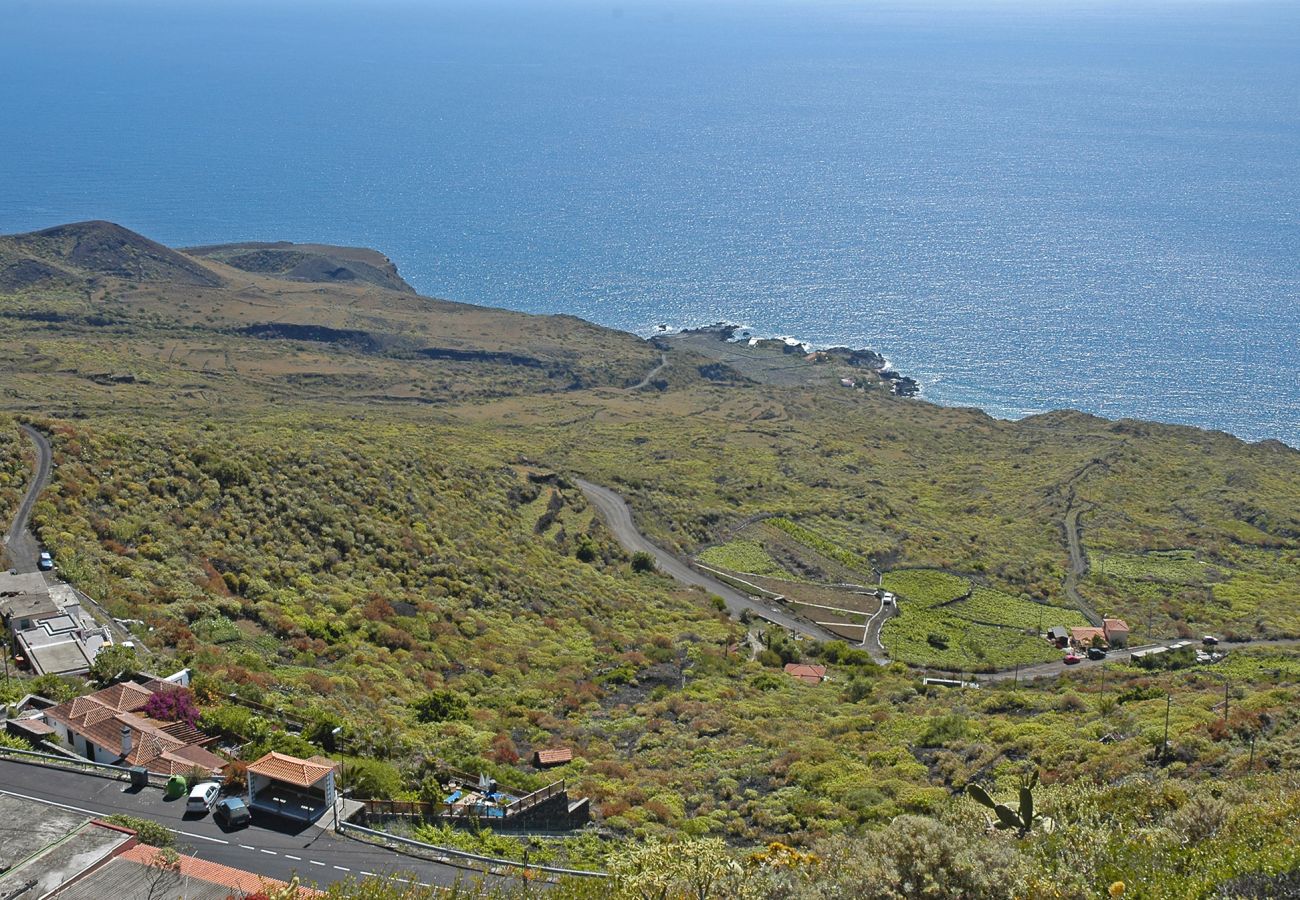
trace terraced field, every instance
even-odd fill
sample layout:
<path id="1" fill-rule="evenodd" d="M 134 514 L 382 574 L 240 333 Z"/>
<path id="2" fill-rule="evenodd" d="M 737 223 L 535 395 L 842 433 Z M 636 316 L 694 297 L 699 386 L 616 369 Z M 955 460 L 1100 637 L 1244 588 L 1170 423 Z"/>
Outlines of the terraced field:
<path id="1" fill-rule="evenodd" d="M 697 558 L 700 562 L 742 574 L 751 574 L 792 580 L 796 577 L 779 564 L 759 541 L 747 539 L 736 539 L 706 549 L 699 554 Z"/>
<path id="2" fill-rule="evenodd" d="M 1211 566 L 1197 560 L 1193 550 L 1170 550 L 1166 551 L 1154 551 L 1143 554 L 1097 554 L 1092 564 L 1095 570 L 1102 574 L 1139 581 L 1155 581 L 1175 584 L 1198 585 L 1223 576 Z"/>
<path id="3" fill-rule="evenodd" d="M 973 585 L 960 576 L 935 570 L 916 569 L 885 573 L 883 587 L 899 596 L 899 615 L 885 623 L 882 640 L 891 657 L 909 664 L 954 670 L 988 671 L 1052 660 L 1060 654 L 1039 636 L 1040 631 L 1055 625 L 1075 626 L 1088 624 L 1078 611 L 1031 602 L 987 587 Z"/>
<path id="4" fill-rule="evenodd" d="M 1077 610 L 1048 605 L 1018 598 L 990 588 L 975 586 L 970 598 L 956 602 L 948 609 L 956 616 L 974 622 L 1023 630 L 1032 629 L 1045 632 L 1048 628 L 1058 625 L 1069 627 L 1084 626 L 1088 624 L 1086 618 Z"/>

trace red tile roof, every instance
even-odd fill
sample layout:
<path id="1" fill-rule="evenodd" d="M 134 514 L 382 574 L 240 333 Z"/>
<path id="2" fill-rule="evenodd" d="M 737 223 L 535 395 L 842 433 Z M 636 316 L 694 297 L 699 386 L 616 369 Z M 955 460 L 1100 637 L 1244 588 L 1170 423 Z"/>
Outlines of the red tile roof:
<path id="1" fill-rule="evenodd" d="M 120 752 L 122 727 L 130 728 L 132 746 L 124 764 L 143 766 L 153 772 L 164 775 L 187 774 L 196 767 L 216 772 L 226 764 L 226 760 L 197 745 L 207 740 L 207 736 L 182 722 L 160 722 L 136 714 L 146 703 L 153 692 L 136 684 L 127 682 L 66 702 L 45 711 L 47 718 L 60 722 L 92 743 L 110 752 Z"/>
<path id="2" fill-rule="evenodd" d="M 1071 629 L 1071 636 L 1072 640 L 1081 644 L 1090 644 L 1095 637 L 1099 637 L 1104 641 L 1106 636 L 1103 628 L 1093 627 L 1075 627 Z"/>
<path id="3" fill-rule="evenodd" d="M 146 689 L 133 683 L 125 682 L 88 695 L 77 697 L 46 710 L 45 715 L 68 726 L 79 733 L 84 733 L 85 727 L 107 720 L 116 713 L 136 711 L 145 705 L 152 693 Z"/>
<path id="4" fill-rule="evenodd" d="M 1128 625 L 1124 620 L 1116 618 L 1105 618 L 1103 621 L 1104 629 L 1108 632 L 1122 632 L 1126 633 L 1130 630 Z"/>
<path id="5" fill-rule="evenodd" d="M 310 787 L 323 779 L 336 767 L 333 762 L 322 757 L 306 760 L 271 751 L 247 767 L 247 772 L 303 788 Z"/>
<path id="6" fill-rule="evenodd" d="M 785 664 L 784 669 L 786 673 L 806 683 L 819 684 L 824 680 L 827 670 L 826 666 L 797 663 Z"/>
<path id="7" fill-rule="evenodd" d="M 178 872 L 181 876 L 219 885 L 244 894 L 251 894 L 271 888 L 282 888 L 288 886 L 285 882 L 190 856 L 181 855 L 176 858 L 179 866 Z M 139 844 L 121 854 L 118 859 L 146 866 L 168 867 L 167 857 L 159 849 L 143 844 Z M 299 896 L 304 898 L 322 896 L 321 892 L 309 888 L 299 887 Z"/>
<path id="8" fill-rule="evenodd" d="M 570 762 L 573 758 L 573 751 L 568 748 L 554 748 L 535 751 L 534 756 L 534 765 L 541 767 L 558 765 Z"/>

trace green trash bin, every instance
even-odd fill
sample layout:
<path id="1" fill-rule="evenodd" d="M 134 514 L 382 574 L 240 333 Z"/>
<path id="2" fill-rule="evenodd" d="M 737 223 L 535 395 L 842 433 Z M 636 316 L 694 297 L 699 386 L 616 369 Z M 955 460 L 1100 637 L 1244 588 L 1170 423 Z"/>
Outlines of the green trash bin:
<path id="1" fill-rule="evenodd" d="M 168 799 L 177 799 L 186 795 L 188 789 L 187 780 L 182 775 L 173 775 L 167 780 L 165 791 L 165 797 Z"/>

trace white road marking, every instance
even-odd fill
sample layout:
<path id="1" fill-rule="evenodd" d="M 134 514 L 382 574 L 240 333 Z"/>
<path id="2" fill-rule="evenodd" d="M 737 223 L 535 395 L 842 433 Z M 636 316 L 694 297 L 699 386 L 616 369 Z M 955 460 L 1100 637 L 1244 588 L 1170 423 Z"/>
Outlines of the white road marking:
<path id="1" fill-rule="evenodd" d="M 307 861 L 312 865 L 325 867 L 325 863 L 314 860 Z"/>
<path id="2" fill-rule="evenodd" d="M 347 872 L 351 872 L 350 868 L 334 865 L 333 868 L 340 871 Z"/>
<path id="3" fill-rule="evenodd" d="M 301 857 L 296 856 L 288 854 L 285 854 L 285 858 L 296 861 L 301 861 Z"/>
<path id="4" fill-rule="evenodd" d="M 259 849 L 259 852 L 270 855 L 279 855 L 274 851 L 266 849 Z"/>
<path id="5" fill-rule="evenodd" d="M 226 840 L 210 837 L 203 835 L 187 832 L 175 829 L 168 829 L 177 834 L 197 839 L 228 845 L 230 842 Z"/>
<path id="6" fill-rule="evenodd" d="M 99 812 L 61 803 L 43 798 L 26 795 L 6 790 L 0 790 L 0 794 L 80 813 L 96 818 L 105 818 L 112 814 Z M 229 844 L 229 841 L 184 831 L 164 826 L 173 833 L 187 837 L 222 844 Z"/>
<path id="7" fill-rule="evenodd" d="M 365 877 L 377 877 L 376 873 L 370 872 L 361 869 L 360 874 Z"/>
<path id="8" fill-rule="evenodd" d="M 254 850 L 257 849 L 253 846 L 240 844 L 239 847 L 246 850 Z"/>

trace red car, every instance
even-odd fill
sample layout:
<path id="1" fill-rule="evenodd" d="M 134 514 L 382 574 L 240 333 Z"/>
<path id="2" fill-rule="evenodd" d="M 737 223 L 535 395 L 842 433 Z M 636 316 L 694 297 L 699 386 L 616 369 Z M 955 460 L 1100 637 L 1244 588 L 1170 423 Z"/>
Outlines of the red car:
<path id="1" fill-rule="evenodd" d="M 1071 665 L 1078 664 L 1084 658 L 1074 653 L 1070 653 L 1069 655 L 1065 656 L 1064 661 L 1066 665 Z"/>

